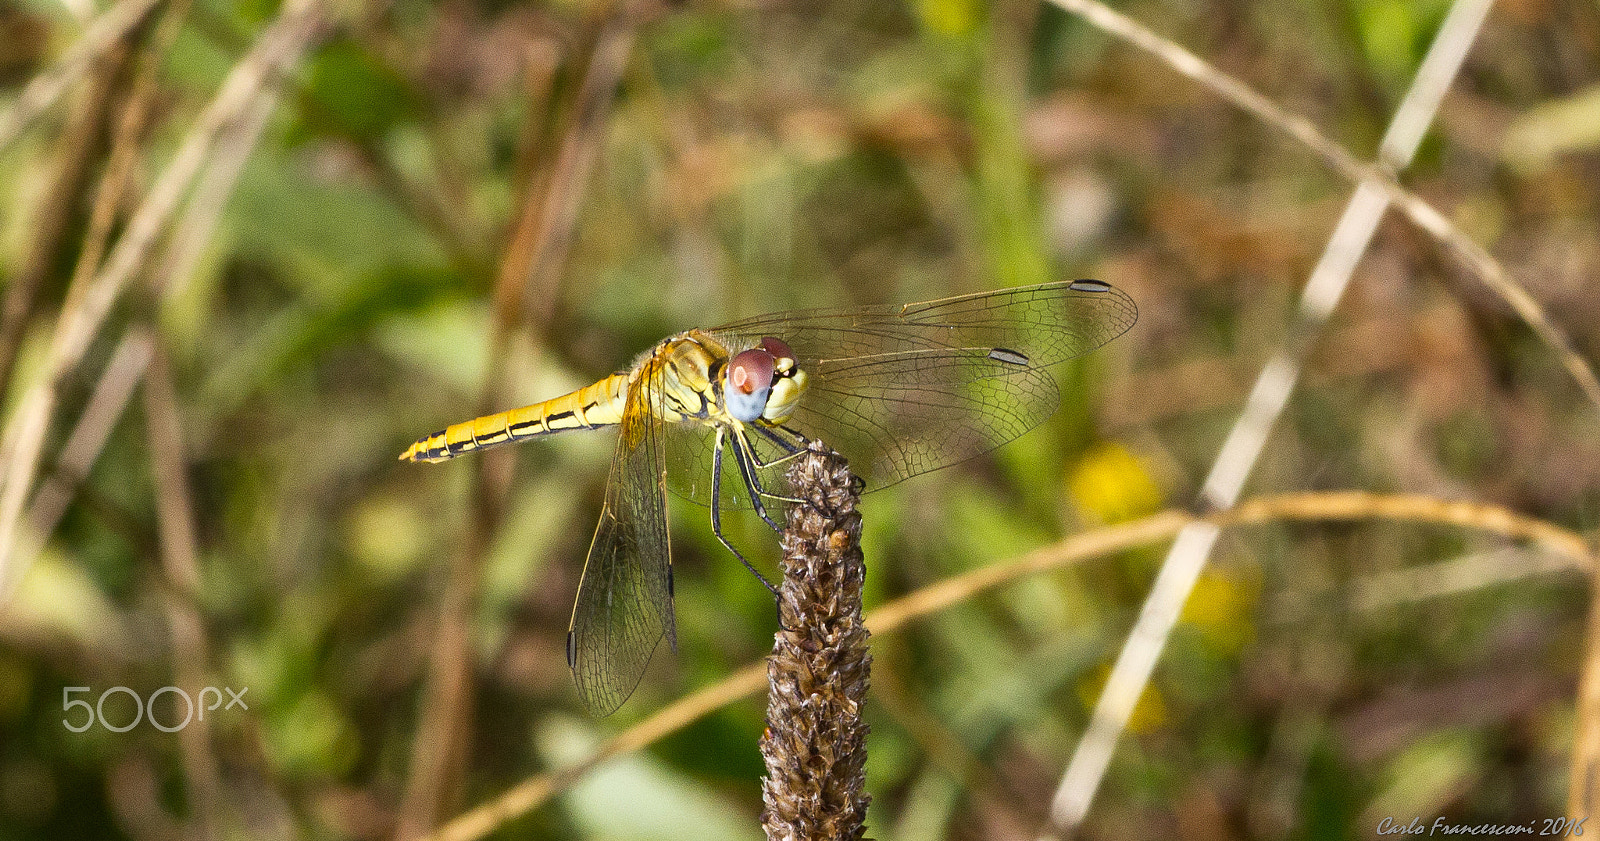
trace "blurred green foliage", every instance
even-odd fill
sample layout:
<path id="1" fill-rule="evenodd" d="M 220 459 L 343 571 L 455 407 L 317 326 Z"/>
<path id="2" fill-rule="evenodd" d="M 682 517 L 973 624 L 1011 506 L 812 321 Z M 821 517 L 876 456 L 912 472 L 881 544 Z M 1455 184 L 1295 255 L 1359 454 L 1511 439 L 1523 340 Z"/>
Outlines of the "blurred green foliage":
<path id="1" fill-rule="evenodd" d="M 446 793 L 446 818 L 589 752 L 604 738 L 765 654 L 774 620 L 770 596 L 715 543 L 703 507 L 671 501 L 680 651 L 660 650 L 643 686 L 612 720 L 582 718 L 562 653 L 572 596 L 597 515 L 614 439 L 606 434 L 561 436 L 520 449 L 496 517 L 479 519 L 479 458 L 421 467 L 393 460 L 413 438 L 479 413 L 557 395 L 618 369 L 664 334 L 768 311 L 840 303 L 893 303 L 1084 275 L 1127 289 L 1143 312 L 1133 333 L 1059 374 L 1064 406 L 1047 424 L 989 457 L 870 496 L 864 505 L 869 606 L 1091 529 L 1190 504 L 1261 363 L 1285 341 L 1295 297 L 1351 190 L 1299 148 L 1054 7 L 941 0 L 671 6 L 619 12 L 600 5 L 404 1 L 347 6 L 296 69 L 201 252 L 159 307 L 158 330 L 176 380 L 202 581 L 194 595 L 208 685 L 248 688 L 249 710 L 215 710 L 207 720 L 224 838 L 389 838 L 407 793 L 441 599 L 452 571 L 476 547 L 464 753 Z M 1082 837 L 1369 838 L 1382 817 L 1518 822 L 1561 814 L 1587 595 L 1572 573 L 1363 608 L 1352 593 L 1393 571 L 1501 552 L 1501 542 L 1453 529 L 1384 522 L 1252 526 L 1227 533 L 1141 703 Z M 1600 459 L 1593 415 L 1533 336 L 1424 236 L 1394 221 L 1383 227 L 1251 483 L 1252 491 L 1356 489 L 1473 499 L 1591 532 L 1600 518 Z M 0 839 L 187 837 L 198 812 L 192 749 L 146 723 L 124 733 L 63 727 L 63 688 L 127 686 L 142 698 L 179 680 L 143 403 L 136 395 L 0 620 Z M 983 594 L 875 641 L 870 835 L 883 839 L 1032 837 L 1165 550 L 1154 545 Z M 1594 90 L 1600 10 L 1587 3 L 1512 3 L 1493 14 L 1408 184 L 1459 220 L 1552 310 L 1590 360 L 1600 356 Z M 1146 0 L 1118 7 L 1314 121 L 1359 156 L 1369 156 L 1449 6 L 1444 0 L 1186 4 Z M 503 824 L 494 838 L 757 838 L 762 705 L 752 698 L 595 771 L 547 807 Z M 52 181 L 69 144 L 77 91 L 0 156 L 0 272 L 11 295 L 42 238 L 40 210 L 69 199 L 66 245 L 38 284 L 5 400 L 8 415 L 40 372 L 107 153 L 72 185 Z M 281 11 L 276 3 L 201 0 L 164 61 L 129 203 L 143 193 L 223 79 Z M 547 241 L 551 263 L 513 330 L 496 344 L 496 288 L 523 219 L 561 178 L 577 178 L 571 228 Z M 67 5 L 31 0 L 0 10 L 1 94 L 4 108 L 82 34 Z M 592 170 L 560 169 L 595 44 L 617 13 L 645 15 L 596 131 Z M 82 413 L 118 334 L 141 316 L 125 306 L 63 390 L 62 418 Z M 728 534 L 770 568 L 778 552 L 767 527 L 742 515 Z M 45 469 L 51 476 L 70 428 L 52 428 Z"/>

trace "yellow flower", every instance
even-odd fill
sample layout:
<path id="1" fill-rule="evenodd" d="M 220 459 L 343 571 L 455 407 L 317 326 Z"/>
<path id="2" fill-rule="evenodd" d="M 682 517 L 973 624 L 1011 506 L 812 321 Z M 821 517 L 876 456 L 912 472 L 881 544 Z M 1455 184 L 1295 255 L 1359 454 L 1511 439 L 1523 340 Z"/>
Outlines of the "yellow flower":
<path id="1" fill-rule="evenodd" d="M 1158 510 L 1163 502 L 1162 492 L 1139 458 L 1121 444 L 1109 442 L 1088 450 L 1079 462 L 1071 468 L 1066 479 L 1068 493 L 1079 508 L 1100 522 L 1113 523 L 1132 519 Z"/>

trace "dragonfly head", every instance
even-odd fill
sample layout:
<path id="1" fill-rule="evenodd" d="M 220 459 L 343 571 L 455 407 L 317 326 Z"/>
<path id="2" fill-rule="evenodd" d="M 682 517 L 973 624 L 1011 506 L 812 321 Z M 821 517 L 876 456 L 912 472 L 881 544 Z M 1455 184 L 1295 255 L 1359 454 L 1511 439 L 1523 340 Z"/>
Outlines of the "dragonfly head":
<path id="1" fill-rule="evenodd" d="M 788 345 L 777 339 L 765 336 L 758 346 L 738 353 L 729 360 L 725 370 L 723 391 L 728 412 L 739 421 L 750 422 L 761 419 L 780 424 L 792 414 L 805 387 L 806 378 Z"/>

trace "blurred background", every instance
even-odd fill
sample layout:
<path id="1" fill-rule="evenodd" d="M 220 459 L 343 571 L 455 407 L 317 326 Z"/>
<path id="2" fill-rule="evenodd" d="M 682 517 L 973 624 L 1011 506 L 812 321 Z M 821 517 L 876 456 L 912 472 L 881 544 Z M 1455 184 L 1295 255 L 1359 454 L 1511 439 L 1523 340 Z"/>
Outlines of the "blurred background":
<path id="1" fill-rule="evenodd" d="M 776 623 L 770 595 L 714 542 L 704 508 L 671 500 L 680 651 L 661 650 L 634 698 L 604 721 L 582 714 L 562 654 L 572 598 L 601 501 L 614 435 L 572 434 L 438 466 L 395 462 L 408 443 L 449 423 L 556 395 L 609 374 L 670 332 L 793 307 L 903 302 L 1081 276 L 1115 283 L 1140 304 L 1139 324 L 1103 351 L 1059 369 L 1064 403 L 1049 423 L 992 455 L 865 499 L 868 606 L 1106 525 L 1191 505 L 1262 364 L 1290 338 L 1296 299 L 1354 187 L 1293 142 L 1143 53 L 1049 4 L 965 0 L 633 3 L 12 0 L 0 9 L 0 365 L 7 418 L 0 532 L 0 838 L 412 838 L 540 772 L 582 759 L 607 737 L 765 655 Z M 1572 565 L 1470 528 L 1379 520 L 1258 526 L 1226 531 L 1131 721 L 1081 838 L 1366 838 L 1387 818 L 1526 824 L 1564 812 L 1589 593 Z M 1427 235 L 1392 214 L 1379 228 L 1244 493 L 1362 489 L 1486 503 L 1593 536 L 1600 514 L 1597 413 L 1543 342 Z M 1051 797 L 1167 547 L 1157 543 L 986 593 L 874 640 L 869 835 L 881 839 L 1033 839 L 1046 824 Z M 1600 357 L 1600 7 L 1585 0 L 1506 0 L 1493 8 L 1404 181 L 1498 258 L 1592 361 Z M 1299 114 L 1367 161 L 1450 6 L 1445 0 L 1134 1 L 1117 8 Z M 758 839 L 763 701 L 750 697 L 585 775 L 541 808 L 494 822 L 494 838 Z M 184 698 L 166 686 L 245 693 L 182 727 Z M 741 516 L 728 529 L 769 570 L 777 545 L 760 521 Z"/>

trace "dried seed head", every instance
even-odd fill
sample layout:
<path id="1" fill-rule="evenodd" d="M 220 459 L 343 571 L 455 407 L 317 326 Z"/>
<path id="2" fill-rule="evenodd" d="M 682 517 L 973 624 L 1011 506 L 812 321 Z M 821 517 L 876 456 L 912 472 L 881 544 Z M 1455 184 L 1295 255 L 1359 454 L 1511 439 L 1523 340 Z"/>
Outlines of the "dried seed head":
<path id="1" fill-rule="evenodd" d="M 816 441 L 787 474 L 791 488 L 802 501 L 792 509 L 783 538 L 783 577 L 779 595 L 780 628 L 768 666 L 769 686 L 768 726 L 760 745 L 765 762 L 763 827 L 770 841 L 839 841 L 862 838 L 868 797 L 864 792 L 867 725 L 859 717 L 869 681 L 868 633 L 860 618 L 865 567 L 859 544 L 862 520 L 856 510 L 859 489 L 844 459 Z"/>

